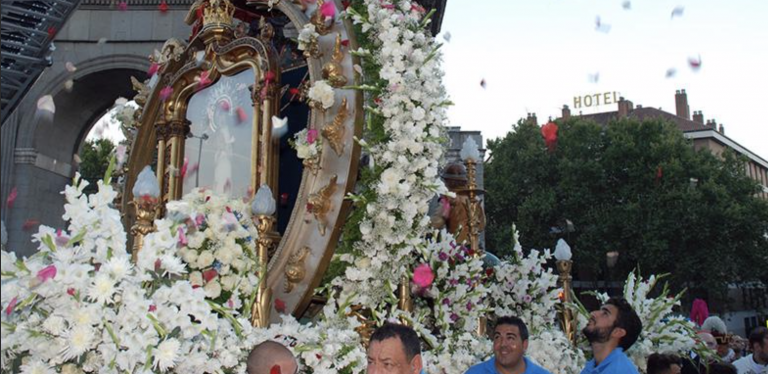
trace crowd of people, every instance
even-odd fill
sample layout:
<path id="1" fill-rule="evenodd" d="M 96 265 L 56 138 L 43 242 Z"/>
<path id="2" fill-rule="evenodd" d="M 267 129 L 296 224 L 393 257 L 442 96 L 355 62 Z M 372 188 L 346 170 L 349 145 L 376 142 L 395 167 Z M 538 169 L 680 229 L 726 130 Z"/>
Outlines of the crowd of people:
<path id="1" fill-rule="evenodd" d="M 697 337 L 717 355 L 707 359 L 693 355 L 686 357 L 665 353 L 654 353 L 647 358 L 646 374 L 768 374 L 768 328 L 758 327 L 751 332 L 743 352 L 738 344 L 732 344 L 737 339 L 725 332 L 725 324 L 716 317 L 710 317 L 701 327 Z M 619 298 L 611 298 L 597 310 L 593 311 L 582 332 L 590 344 L 593 358 L 587 362 L 580 374 L 638 374 L 638 370 L 625 353 L 637 340 L 642 330 L 642 323 L 637 314 L 626 300 Z M 421 374 L 424 366 L 421 354 L 421 341 L 413 329 L 402 324 L 386 323 L 372 334 L 367 352 L 367 374 Z M 490 359 L 472 366 L 465 374 L 550 374 L 547 370 L 539 366 L 527 357 L 529 332 L 524 320 L 513 316 L 501 316 L 496 319 L 492 337 L 494 354 Z M 247 368 L 249 374 L 294 374 L 298 372 L 299 364 L 287 348 L 276 342 L 267 341 L 254 348 L 248 359 Z"/>

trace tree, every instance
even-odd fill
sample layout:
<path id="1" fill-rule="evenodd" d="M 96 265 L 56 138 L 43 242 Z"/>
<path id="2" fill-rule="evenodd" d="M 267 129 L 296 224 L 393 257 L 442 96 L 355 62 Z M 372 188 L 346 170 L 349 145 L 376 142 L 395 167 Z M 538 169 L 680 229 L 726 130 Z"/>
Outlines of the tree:
<path id="1" fill-rule="evenodd" d="M 106 172 L 115 146 L 109 139 L 99 139 L 95 140 L 86 140 L 80 153 L 81 161 L 79 171 L 83 178 L 91 184 L 84 190 L 88 194 L 97 192 L 97 181 L 104 178 Z"/>
<path id="2" fill-rule="evenodd" d="M 559 124 L 557 148 L 551 152 L 547 149 L 538 126 L 521 120 L 504 138 L 489 141 L 490 159 L 485 166 L 486 199 L 488 220 L 487 237 L 490 250 L 502 256 L 510 251 L 512 224 L 516 223 L 523 248 L 553 248 L 558 238 L 565 238 L 574 250 L 576 273 L 600 279 L 607 278 L 606 253 L 613 250 L 621 254 L 612 280 L 618 280 L 638 266 L 644 273 L 671 273 L 670 282 L 675 286 L 693 288 L 695 293 L 723 296 L 731 282 L 761 281 L 768 285 L 768 203 L 755 195 L 760 186 L 744 172 L 746 159 L 727 150 L 719 158 L 706 150 L 696 151 L 673 124 L 658 120 L 617 120 L 604 127 L 590 121 L 575 118 Z M 575 232 L 566 231 L 567 221 L 573 222 Z"/>

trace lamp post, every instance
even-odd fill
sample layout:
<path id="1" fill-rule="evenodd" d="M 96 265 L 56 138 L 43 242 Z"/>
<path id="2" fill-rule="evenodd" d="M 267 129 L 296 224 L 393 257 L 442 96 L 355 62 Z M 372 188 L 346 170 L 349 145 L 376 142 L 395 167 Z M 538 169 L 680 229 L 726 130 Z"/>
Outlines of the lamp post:
<path id="1" fill-rule="evenodd" d="M 480 214 L 482 214 L 478 197 L 483 191 L 477 187 L 476 172 L 476 165 L 480 160 L 479 147 L 472 137 L 468 137 L 463 144 L 460 156 L 466 166 L 468 183 L 467 188 L 463 192 L 467 194 L 469 198 L 468 209 L 468 220 L 467 225 L 469 230 L 470 246 L 472 250 L 474 250 L 476 255 L 481 256 L 483 254 L 479 244 L 480 222 Z"/>
<path id="2" fill-rule="evenodd" d="M 279 235 L 274 231 L 276 204 L 273 194 L 269 186 L 265 184 L 260 187 L 255 196 L 251 207 L 253 215 L 252 218 L 258 232 L 257 246 L 259 266 L 259 282 L 254 301 L 251 310 L 251 324 L 255 327 L 267 327 L 269 324 L 269 319 L 271 304 L 272 291 L 267 286 L 267 269 L 269 252 L 279 240 Z"/>
<path id="3" fill-rule="evenodd" d="M 156 177 L 150 166 L 146 166 L 139 174 L 132 190 L 133 196 L 133 201 L 129 204 L 133 205 L 136 211 L 136 221 L 131 230 L 131 234 L 134 238 L 132 253 L 132 260 L 135 264 L 138 259 L 138 255 L 143 246 L 144 237 L 148 234 L 155 231 L 154 221 L 159 207 L 160 188 Z"/>
<path id="4" fill-rule="evenodd" d="M 558 241 L 554 255 L 556 259 L 556 264 L 559 274 L 559 279 L 558 283 L 563 287 L 563 296 L 561 300 L 562 304 L 562 327 L 564 332 L 570 341 L 575 342 L 575 333 L 574 318 L 572 310 L 566 304 L 571 302 L 572 285 L 571 284 L 572 278 L 571 274 L 572 268 L 572 252 L 570 247 L 565 240 L 561 239 Z"/>
<path id="5" fill-rule="evenodd" d="M 480 242 L 479 238 L 480 232 L 481 219 L 480 215 L 483 214 L 478 197 L 484 191 L 478 188 L 476 173 L 476 164 L 481 161 L 479 149 L 478 145 L 470 135 L 465 141 L 460 152 L 460 157 L 465 164 L 467 169 L 467 188 L 462 192 L 467 194 L 468 198 L 468 212 L 467 227 L 469 230 L 470 248 L 474 251 L 475 256 L 483 257 L 485 255 L 480 246 Z M 486 333 L 486 317 L 482 316 L 478 319 L 477 334 L 483 337 Z"/>

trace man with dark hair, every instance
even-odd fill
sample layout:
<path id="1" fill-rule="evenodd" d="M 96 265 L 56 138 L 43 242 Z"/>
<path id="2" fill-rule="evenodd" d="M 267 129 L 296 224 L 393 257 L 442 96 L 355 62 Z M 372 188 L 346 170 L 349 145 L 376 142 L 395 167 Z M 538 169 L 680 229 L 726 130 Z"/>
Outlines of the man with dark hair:
<path id="1" fill-rule="evenodd" d="M 642 322 L 629 303 L 624 298 L 611 298 L 598 310 L 592 312 L 587 325 L 582 331 L 590 343 L 593 353 L 593 359 L 587 362 L 581 374 L 638 374 L 637 368 L 624 353 L 633 345 L 638 338 L 642 329 Z"/>
<path id="2" fill-rule="evenodd" d="M 420 341 L 416 333 L 412 328 L 402 325 L 391 323 L 386 323 L 375 331 L 371 337 L 367 355 L 367 374 L 389 373 L 404 374 L 419 374 L 423 365 L 421 356 Z"/>
<path id="3" fill-rule="evenodd" d="M 680 374 L 681 372 L 682 361 L 677 355 L 671 354 L 663 354 L 655 353 L 648 356 L 646 372 L 648 374 Z"/>
<path id="4" fill-rule="evenodd" d="M 709 370 L 706 374 L 738 374 L 737 369 L 732 364 L 721 362 L 716 362 L 709 365 Z"/>
<path id="5" fill-rule="evenodd" d="M 286 374 L 293 374 L 298 372 L 298 365 L 291 351 L 283 345 L 273 341 L 266 341 L 255 346 L 249 354 L 247 361 L 247 374 L 268 374 L 272 373 L 272 369 L 276 367 L 280 369 L 279 373 Z"/>
<path id="6" fill-rule="evenodd" d="M 737 369 L 739 374 L 755 374 L 768 373 L 768 328 L 762 327 L 757 327 L 749 334 L 749 347 L 753 353 L 734 362 L 733 364 Z"/>
<path id="7" fill-rule="evenodd" d="M 550 374 L 549 372 L 529 360 L 525 355 L 528 345 L 529 332 L 525 323 L 519 317 L 511 317 L 505 316 L 497 319 L 493 334 L 493 344 L 494 356 L 487 361 L 478 364 L 470 368 L 465 374 Z"/>

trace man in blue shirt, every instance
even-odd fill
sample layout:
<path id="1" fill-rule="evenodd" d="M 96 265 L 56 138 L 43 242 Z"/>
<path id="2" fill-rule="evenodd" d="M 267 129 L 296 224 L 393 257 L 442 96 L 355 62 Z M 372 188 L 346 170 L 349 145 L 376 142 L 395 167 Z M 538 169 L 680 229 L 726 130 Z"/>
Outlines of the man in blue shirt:
<path id="1" fill-rule="evenodd" d="M 514 317 L 499 317 L 496 323 L 493 336 L 493 344 L 494 356 L 489 360 L 476 365 L 470 368 L 465 374 L 550 374 L 549 372 L 532 362 L 524 356 L 528 346 L 529 333 L 526 325 L 520 318 Z"/>
<path id="2" fill-rule="evenodd" d="M 590 343 L 594 358 L 587 363 L 581 374 L 638 374 L 637 368 L 624 353 L 636 342 L 642 329 L 642 322 L 636 313 L 624 298 L 611 298 L 598 310 L 592 312 L 587 325 L 582 331 Z"/>

